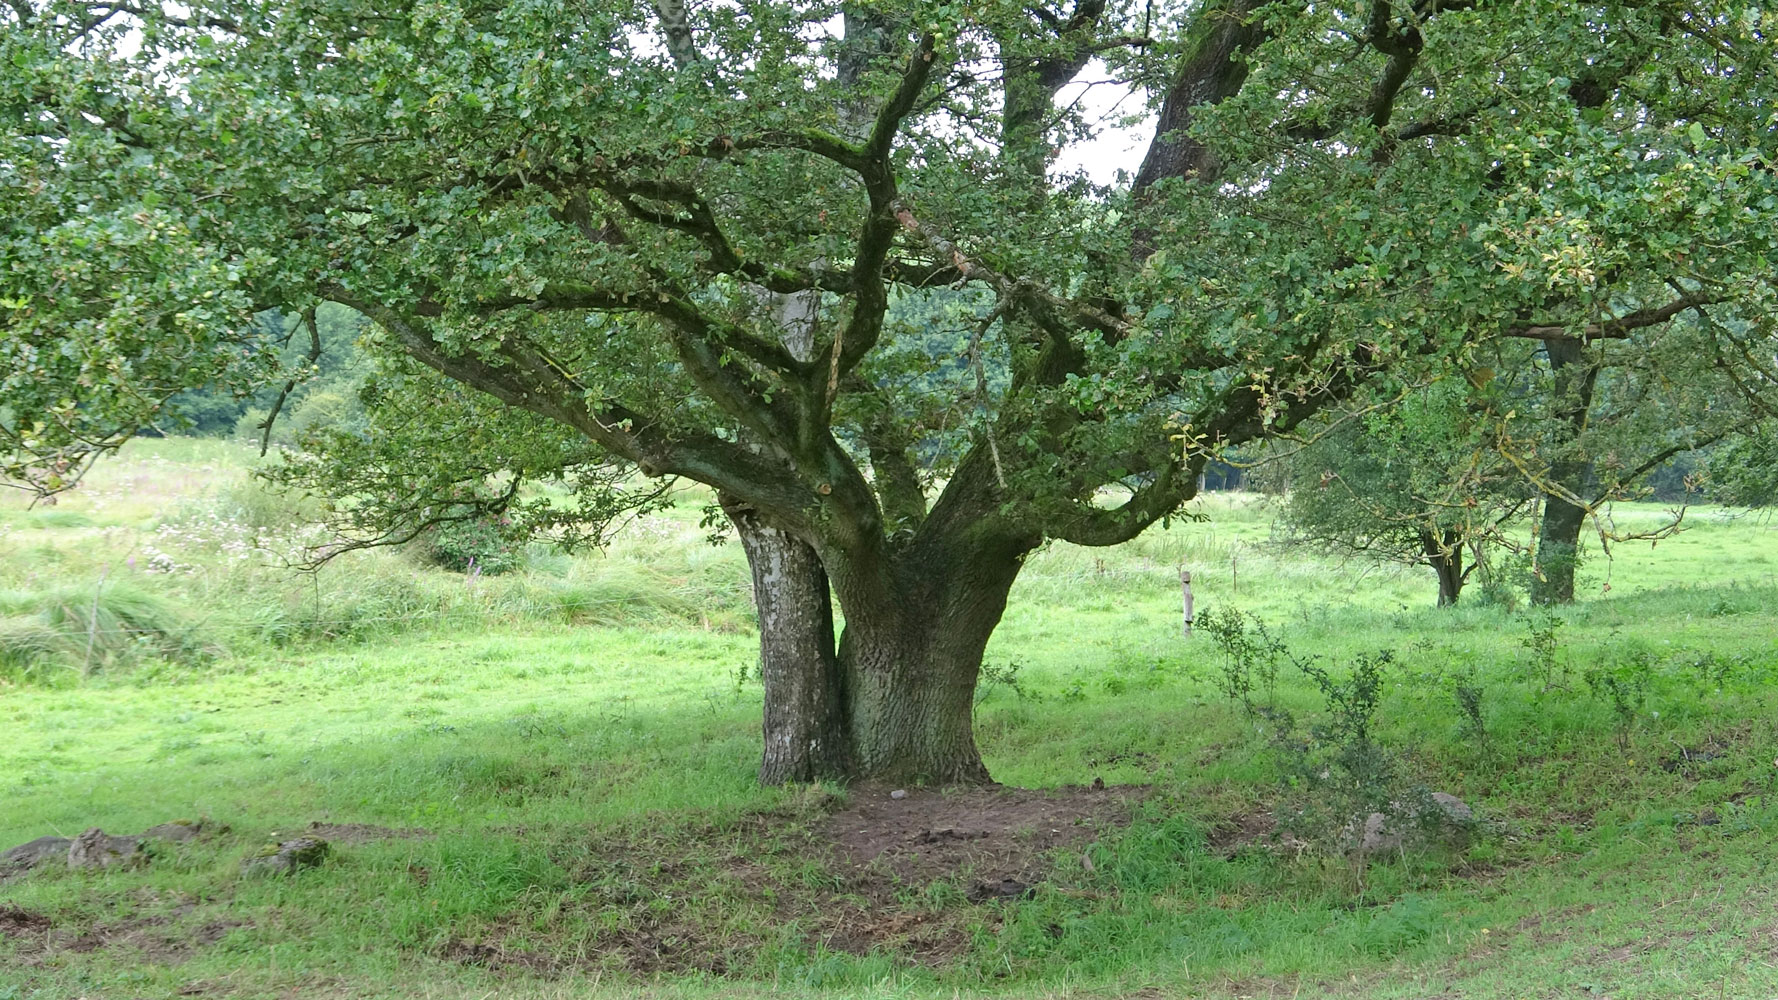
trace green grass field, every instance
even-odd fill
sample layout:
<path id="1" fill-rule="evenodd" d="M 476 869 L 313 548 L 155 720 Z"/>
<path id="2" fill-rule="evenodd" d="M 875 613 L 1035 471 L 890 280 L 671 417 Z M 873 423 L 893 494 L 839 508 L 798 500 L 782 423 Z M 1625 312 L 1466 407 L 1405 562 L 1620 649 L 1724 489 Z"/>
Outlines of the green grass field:
<path id="1" fill-rule="evenodd" d="M 1589 548 L 1577 604 L 1550 620 L 1494 601 L 1436 610 L 1432 574 L 1271 549 L 1268 507 L 1254 497 L 1207 497 L 1204 523 L 1180 523 L 1109 551 L 1053 545 L 1030 560 L 992 647 L 976 727 L 990 770 L 1007 786 L 1148 785 L 1131 819 L 1043 859 L 1043 879 L 1020 898 L 970 902 L 968 870 L 929 880 L 858 881 L 835 867 L 823 840 L 830 816 L 869 791 L 755 786 L 760 698 L 744 565 L 738 547 L 703 544 L 697 495 L 633 528 L 608 552 L 570 557 L 538 550 L 520 573 L 478 579 L 426 568 L 403 552 L 356 553 L 307 577 L 267 556 L 301 543 L 303 507 L 261 494 L 245 478 L 251 454 L 228 442 L 169 440 L 135 445 L 50 509 L 0 498 L 0 848 L 48 834 L 131 833 L 172 819 L 206 817 L 229 830 L 160 851 L 145 867 L 101 873 L 46 870 L 0 883 L 0 999 L 95 997 L 1164 997 L 1771 997 L 1778 994 L 1778 522 L 1701 507 L 1675 539 Z M 1329 701 L 1288 663 L 1252 715 L 1221 691 L 1223 658 L 1209 635 L 1179 636 L 1179 566 L 1192 568 L 1199 611 L 1241 608 L 1340 680 L 1362 657 L 1389 650 L 1375 735 L 1400 780 L 1458 795 L 1481 821 L 1467 844 L 1354 858 L 1337 841 L 1262 838 L 1305 793 L 1304 764 L 1279 739 L 1286 709 L 1302 734 L 1329 719 Z M 373 824 L 401 835 L 339 839 L 330 863 L 288 879 L 241 876 L 240 859 L 311 824 Z M 1612 512 L 1620 525 L 1657 522 L 1661 509 L 1628 504 Z M 855 919 L 880 930 L 864 948 L 846 927 Z M 1471 691 L 1483 727 L 1459 707 L 1458 687 Z"/>

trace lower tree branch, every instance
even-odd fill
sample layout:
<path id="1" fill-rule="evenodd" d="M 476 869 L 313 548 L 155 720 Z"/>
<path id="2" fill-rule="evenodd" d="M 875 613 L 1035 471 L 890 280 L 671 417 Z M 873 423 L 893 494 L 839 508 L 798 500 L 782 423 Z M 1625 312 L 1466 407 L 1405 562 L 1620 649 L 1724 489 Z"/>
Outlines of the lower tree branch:
<path id="1" fill-rule="evenodd" d="M 1559 325 L 1530 325 L 1511 328 L 1504 332 L 1506 336 L 1560 342 L 1585 342 L 1601 339 L 1624 339 L 1636 330 L 1667 322 L 1685 311 L 1725 301 L 1726 296 L 1699 291 L 1684 296 L 1659 307 L 1649 308 L 1576 328 Z"/>

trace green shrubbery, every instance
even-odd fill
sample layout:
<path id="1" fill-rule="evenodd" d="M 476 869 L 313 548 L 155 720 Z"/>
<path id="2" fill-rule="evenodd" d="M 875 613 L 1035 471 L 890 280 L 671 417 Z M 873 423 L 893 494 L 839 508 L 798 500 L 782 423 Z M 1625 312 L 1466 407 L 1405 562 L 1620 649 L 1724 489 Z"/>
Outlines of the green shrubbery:
<path id="1" fill-rule="evenodd" d="M 364 411 L 351 386 L 343 384 L 330 387 L 318 387 L 307 392 L 294 404 L 281 411 L 271 430 L 270 444 L 282 447 L 298 447 L 310 435 L 323 430 L 347 430 L 364 423 Z M 237 439 L 257 445 L 265 433 L 263 426 L 270 410 L 263 407 L 251 407 L 235 423 L 235 435 Z"/>
<path id="2" fill-rule="evenodd" d="M 524 548 L 505 534 L 505 518 L 491 514 L 472 514 L 465 512 L 460 514 L 464 519 L 444 522 L 428 528 L 414 543 L 415 550 L 427 564 L 456 572 L 477 575 L 499 575 L 518 569 L 523 565 Z"/>

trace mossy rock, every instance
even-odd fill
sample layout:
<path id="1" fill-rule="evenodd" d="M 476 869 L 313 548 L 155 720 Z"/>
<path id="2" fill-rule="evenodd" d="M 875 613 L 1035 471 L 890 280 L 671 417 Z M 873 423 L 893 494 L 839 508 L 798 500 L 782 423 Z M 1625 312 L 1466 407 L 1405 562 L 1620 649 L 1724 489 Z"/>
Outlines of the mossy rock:
<path id="1" fill-rule="evenodd" d="M 313 837 L 300 837 L 274 844 L 268 844 L 242 861 L 242 874 L 265 875 L 290 875 L 302 869 L 320 866 L 331 856 L 332 849 L 327 841 Z"/>

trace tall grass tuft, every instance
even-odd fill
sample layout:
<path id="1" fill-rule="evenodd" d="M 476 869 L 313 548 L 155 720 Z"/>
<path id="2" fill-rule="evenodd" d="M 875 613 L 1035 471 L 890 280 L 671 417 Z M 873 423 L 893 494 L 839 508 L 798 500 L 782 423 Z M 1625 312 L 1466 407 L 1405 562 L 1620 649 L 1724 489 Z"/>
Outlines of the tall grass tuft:
<path id="1" fill-rule="evenodd" d="M 71 670 L 80 673 L 157 658 L 186 661 L 206 659 L 215 651 L 197 639 L 188 623 L 164 600 L 125 582 L 101 582 L 93 586 L 65 584 L 41 588 L 0 591 L 0 671 L 40 680 L 47 675 Z"/>

